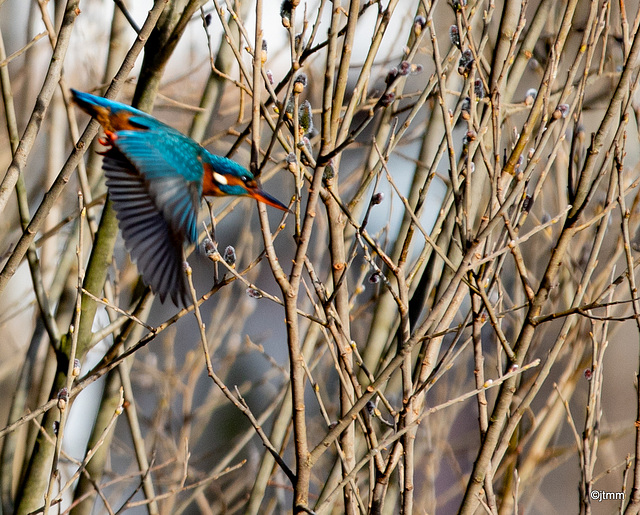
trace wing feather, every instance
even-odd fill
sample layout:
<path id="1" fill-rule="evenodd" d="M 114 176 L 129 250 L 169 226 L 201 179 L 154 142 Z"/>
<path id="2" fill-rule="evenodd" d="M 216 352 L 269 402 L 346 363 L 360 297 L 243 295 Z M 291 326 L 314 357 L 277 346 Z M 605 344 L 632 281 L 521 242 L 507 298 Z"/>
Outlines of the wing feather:
<path id="1" fill-rule="evenodd" d="M 191 140 L 176 132 L 166 132 L 158 133 L 152 130 L 145 131 L 119 131 L 113 143 L 124 158 L 134 166 L 136 171 L 144 178 L 143 186 L 146 194 L 149 195 L 157 209 L 161 211 L 175 233 L 184 234 L 191 243 L 197 243 L 197 220 L 202 192 L 203 165 L 199 158 L 201 147 Z"/>
<path id="2" fill-rule="evenodd" d="M 144 281 L 164 301 L 169 295 L 177 306 L 189 304 L 188 288 L 183 271 L 183 247 L 185 236 L 184 225 L 174 223 L 175 218 L 166 219 L 164 210 L 159 208 L 149 185 L 155 181 L 148 181 L 122 153 L 114 148 L 106 152 L 103 167 L 107 181 L 110 198 L 113 203 L 127 249 L 136 263 Z M 197 217 L 191 201 L 187 208 L 188 215 L 184 220 L 188 221 Z M 180 199 L 186 195 L 180 195 L 175 182 L 172 191 Z M 184 214 L 181 210 L 178 220 L 183 221 Z M 180 205 L 184 205 L 184 200 L 180 200 Z"/>

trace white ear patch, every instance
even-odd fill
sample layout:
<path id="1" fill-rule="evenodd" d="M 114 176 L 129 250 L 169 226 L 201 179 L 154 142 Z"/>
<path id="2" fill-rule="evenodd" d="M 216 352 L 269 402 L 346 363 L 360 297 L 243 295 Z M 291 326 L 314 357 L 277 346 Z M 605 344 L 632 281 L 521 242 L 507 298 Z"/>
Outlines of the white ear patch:
<path id="1" fill-rule="evenodd" d="M 227 185 L 228 183 L 227 179 L 222 175 L 216 172 L 214 172 L 212 173 L 213 177 L 214 181 L 215 181 L 220 184 Z"/>

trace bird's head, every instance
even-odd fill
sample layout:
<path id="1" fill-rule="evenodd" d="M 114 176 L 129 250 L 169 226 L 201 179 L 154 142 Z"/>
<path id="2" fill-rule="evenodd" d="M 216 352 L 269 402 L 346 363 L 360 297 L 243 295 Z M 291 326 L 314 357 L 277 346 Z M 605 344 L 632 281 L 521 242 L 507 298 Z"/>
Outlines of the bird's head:
<path id="1" fill-rule="evenodd" d="M 204 170 L 203 191 L 203 195 L 210 196 L 248 196 L 266 204 L 284 211 L 289 211 L 288 207 L 261 189 L 258 185 L 252 173 L 234 161 L 226 158 L 209 154 L 203 160 Z"/>

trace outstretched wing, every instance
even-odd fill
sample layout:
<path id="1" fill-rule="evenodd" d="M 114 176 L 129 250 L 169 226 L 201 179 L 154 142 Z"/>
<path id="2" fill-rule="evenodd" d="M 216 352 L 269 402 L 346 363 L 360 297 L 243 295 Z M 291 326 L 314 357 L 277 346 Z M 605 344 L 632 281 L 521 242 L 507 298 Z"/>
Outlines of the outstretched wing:
<path id="1" fill-rule="evenodd" d="M 159 208 L 158 199 L 173 207 L 173 212 L 178 213 L 180 208 L 190 196 L 183 193 L 190 189 L 185 180 L 164 180 L 146 181 L 144 177 L 130 161 L 115 147 L 105 153 L 103 165 L 109 191 L 109 197 L 113 203 L 126 246 L 137 266 L 145 283 L 163 300 L 170 295 L 175 305 L 190 305 L 186 280 L 183 269 L 183 245 L 186 235 L 192 240 L 197 239 L 193 199 L 187 208 L 183 208 L 183 213 L 171 218 L 166 218 L 164 209 Z M 162 189 L 160 182 L 164 183 L 167 187 Z"/>
<path id="2" fill-rule="evenodd" d="M 142 130 L 140 131 L 119 131 L 113 141 L 115 146 L 135 168 L 145 181 L 149 195 L 175 233 L 184 234 L 191 243 L 197 242 L 197 219 L 202 191 L 203 166 L 199 156 L 199 146 L 184 136 L 176 132 Z"/>

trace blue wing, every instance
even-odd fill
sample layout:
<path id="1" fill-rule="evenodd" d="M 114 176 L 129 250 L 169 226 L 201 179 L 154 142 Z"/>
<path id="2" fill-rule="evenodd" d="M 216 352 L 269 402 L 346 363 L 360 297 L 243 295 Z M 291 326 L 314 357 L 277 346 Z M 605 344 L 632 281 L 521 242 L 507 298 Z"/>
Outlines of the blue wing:
<path id="1" fill-rule="evenodd" d="M 103 164 L 109 190 L 109 197 L 113 203 L 126 246 L 132 258 L 136 263 L 144 281 L 164 301 L 167 296 L 171 296 L 174 304 L 187 306 L 191 303 L 183 268 L 184 256 L 182 251 L 186 232 L 176 231 L 176 224 L 165 218 L 163 210 L 159 209 L 154 197 L 163 197 L 151 192 L 151 187 L 160 191 L 160 181 L 148 182 L 122 153 L 114 148 L 106 152 Z M 183 214 L 175 218 L 183 222 L 182 226 L 192 224 L 192 231 L 196 240 L 195 214 L 190 222 L 183 221 L 188 217 Z M 165 190 L 173 192 L 177 199 L 184 199 L 186 195 L 174 193 L 181 181 L 175 180 L 173 185 Z M 193 214 L 193 207 L 191 206 L 183 211 Z M 183 205 L 183 201 L 171 204 L 171 206 Z"/>
<path id="2" fill-rule="evenodd" d="M 135 168 L 145 181 L 148 193 L 155 205 L 176 234 L 184 234 L 190 242 L 196 243 L 198 238 L 197 220 L 202 192 L 202 183 L 203 167 L 187 138 L 181 135 L 167 134 L 158 134 L 152 131 L 119 131 L 114 143 L 117 148 Z"/>

